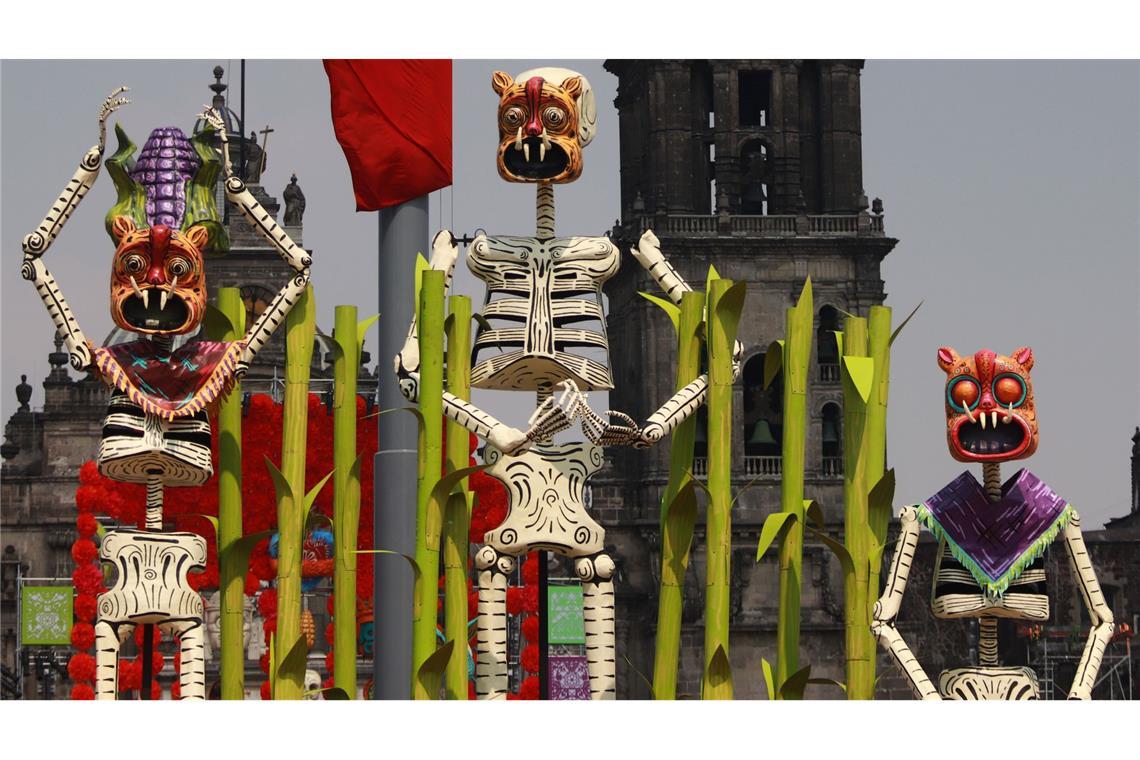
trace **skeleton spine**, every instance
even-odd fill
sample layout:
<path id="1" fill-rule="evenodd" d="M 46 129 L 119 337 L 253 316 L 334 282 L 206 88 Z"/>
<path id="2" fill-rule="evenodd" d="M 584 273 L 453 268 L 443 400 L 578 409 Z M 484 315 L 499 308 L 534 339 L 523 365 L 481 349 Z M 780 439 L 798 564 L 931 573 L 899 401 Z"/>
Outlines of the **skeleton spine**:
<path id="1" fill-rule="evenodd" d="M 983 666 L 995 666 L 999 665 L 998 640 L 998 626 L 996 618 L 989 616 L 983 616 L 978 619 L 978 663 Z M 988 500 L 995 503 L 1001 499 L 1001 488 L 1000 463 L 994 462 L 983 463 L 984 486 Z"/>
<path id="2" fill-rule="evenodd" d="M 555 218 L 554 193 L 553 184 L 544 182 L 537 185 L 536 202 L 536 236 L 539 240 L 554 238 Z"/>

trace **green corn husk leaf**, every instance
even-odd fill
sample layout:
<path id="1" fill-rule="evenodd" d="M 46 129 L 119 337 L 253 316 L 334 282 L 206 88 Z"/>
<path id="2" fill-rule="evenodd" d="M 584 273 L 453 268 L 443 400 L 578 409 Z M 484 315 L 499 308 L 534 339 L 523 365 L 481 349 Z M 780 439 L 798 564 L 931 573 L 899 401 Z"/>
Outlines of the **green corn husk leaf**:
<path id="1" fill-rule="evenodd" d="M 202 331 L 212 340 L 224 340 L 223 336 L 234 333 L 240 333 L 237 327 L 226 313 L 208 302 L 202 321 Z"/>
<path id="2" fill-rule="evenodd" d="M 132 179 L 129 173 L 134 164 L 134 155 L 136 146 L 127 135 L 120 125 L 115 123 L 115 132 L 118 143 L 118 147 L 115 153 L 104 162 L 116 188 L 117 199 L 105 216 L 105 228 L 112 241 L 117 243 L 112 231 L 114 219 L 119 216 L 125 216 L 131 219 L 137 228 L 145 228 L 149 226 L 146 214 L 146 197 L 144 188 Z"/>
<path id="3" fill-rule="evenodd" d="M 378 313 L 358 322 L 357 327 L 357 355 L 356 364 L 359 365 L 363 350 L 363 346 L 365 339 L 365 334 L 380 317 L 382 315 Z"/>
<path id="4" fill-rule="evenodd" d="M 832 331 L 836 342 L 838 354 L 839 356 L 843 356 L 844 348 L 844 335 L 843 331 Z"/>
<path id="5" fill-rule="evenodd" d="M 200 164 L 194 175 L 185 187 L 186 209 L 181 227 L 183 232 L 194 226 L 202 226 L 209 232 L 209 239 L 202 253 L 223 254 L 229 251 L 228 234 L 218 210 L 215 194 L 218 176 L 222 170 L 222 163 L 218 152 L 212 145 L 214 130 L 208 126 L 193 135 L 189 141 L 198 157 Z"/>
<path id="6" fill-rule="evenodd" d="M 217 517 L 205 514 L 195 514 L 189 516 L 194 517 L 198 517 L 207 521 L 212 525 L 215 535 L 216 548 L 218 548 L 220 554 L 220 544 L 219 520 Z"/>
<path id="7" fill-rule="evenodd" d="M 824 678 L 809 678 L 807 681 L 808 684 L 829 685 L 837 687 L 846 693 L 846 684 L 843 683 L 834 679 Z"/>
<path id="8" fill-rule="evenodd" d="M 422 286 L 423 272 L 431 269 L 430 263 L 424 256 L 422 252 L 417 252 L 415 264 L 414 277 L 414 299 L 417 323 L 420 316 L 419 312 L 420 296 Z"/>
<path id="9" fill-rule="evenodd" d="M 804 499 L 804 512 L 808 522 L 812 524 L 817 529 L 822 530 L 825 525 L 825 521 L 822 508 L 815 500 L 810 500 Z"/>
<path id="10" fill-rule="evenodd" d="M 747 282 L 736 282 L 726 291 L 717 303 L 717 317 L 723 320 L 725 324 L 731 326 L 731 330 L 726 330 L 730 345 L 735 339 L 736 332 L 746 296 Z"/>
<path id="11" fill-rule="evenodd" d="M 710 264 L 706 274 L 705 293 L 710 293 L 710 285 L 712 281 L 722 279 L 714 265 Z"/>
<path id="12" fill-rule="evenodd" d="M 427 544 L 429 548 L 435 551 L 439 550 L 443 526 L 444 510 L 448 499 L 452 492 L 460 482 L 472 474 L 485 470 L 494 465 L 484 464 L 459 469 L 446 473 L 437 482 L 430 493 L 427 517 Z"/>
<path id="13" fill-rule="evenodd" d="M 697 512 L 697 503 L 693 481 L 689 480 L 678 492 L 676 496 L 666 508 L 663 520 L 665 534 L 663 538 L 673 549 L 674 555 L 680 558 L 683 563 L 687 561 L 695 528 Z"/>
<path id="14" fill-rule="evenodd" d="M 680 314 L 680 307 L 668 300 L 648 293 L 639 291 L 639 295 L 662 309 L 669 318 L 673 325 L 675 332 L 679 332 Z"/>
<path id="15" fill-rule="evenodd" d="M 763 388 L 766 390 L 771 384 L 782 368 L 783 364 L 783 357 L 785 342 L 784 340 L 775 340 L 770 343 L 765 353 L 764 360 L 764 365 Z"/>
<path id="16" fill-rule="evenodd" d="M 780 698 L 783 700 L 802 700 L 804 691 L 809 681 L 810 677 L 811 666 L 808 665 L 793 673 L 786 679 L 779 689 Z"/>
<path id="17" fill-rule="evenodd" d="M 454 640 L 448 640 L 424 660 L 417 672 L 417 677 L 420 687 L 429 699 L 438 699 L 442 683 L 442 677 L 454 647 Z"/>
<path id="18" fill-rule="evenodd" d="M 710 700 L 717 699 L 731 699 L 733 692 L 733 684 L 731 668 L 723 646 L 718 645 L 711 658 L 705 674 L 702 691 L 702 699 Z"/>
<path id="19" fill-rule="evenodd" d="M 623 658 L 630 671 L 637 675 L 646 686 L 649 691 L 650 699 L 656 699 L 655 692 L 653 685 L 649 678 L 637 668 L 634 665 L 627 656 L 623 655 Z"/>
<path id="20" fill-rule="evenodd" d="M 323 695 L 323 699 L 327 701 L 337 701 L 350 699 L 344 689 L 337 687 L 328 687 L 326 688 L 316 689 L 303 692 L 304 696 Z"/>
<path id="21" fill-rule="evenodd" d="M 325 476 L 305 494 L 302 506 L 302 524 L 308 526 L 312 507 L 316 499 L 320 492 L 334 474 L 335 468 Z M 331 523 L 331 517 L 324 515 L 320 515 L 320 517 L 327 520 Z"/>
<path id="22" fill-rule="evenodd" d="M 220 559 L 228 558 L 232 552 L 236 560 L 237 566 L 242 569 L 242 576 L 248 573 L 250 555 L 258 543 L 271 537 L 274 532 L 270 530 L 265 530 L 254 534 L 246 535 L 235 541 L 225 550 L 220 552 Z"/>
<path id="23" fill-rule="evenodd" d="M 767 550 L 776 542 L 780 540 L 787 530 L 796 520 L 798 516 L 789 512 L 778 512 L 769 515 L 764 521 L 759 540 L 756 557 L 756 562 L 760 562 Z"/>
<path id="24" fill-rule="evenodd" d="M 854 573 L 854 564 L 851 556 L 844 544 L 829 536 L 824 533 L 809 526 L 805 526 L 809 533 L 826 545 L 838 559 L 845 574 L 850 573 Z"/>
<path id="25" fill-rule="evenodd" d="M 369 550 L 356 550 L 355 554 L 373 554 L 399 556 L 405 559 L 411 567 L 413 571 L 413 583 L 414 587 L 413 600 L 413 616 L 418 614 L 421 603 L 421 597 L 419 590 L 422 585 L 422 574 L 419 564 L 413 556 L 391 550 L 377 549 Z"/>
<path id="26" fill-rule="evenodd" d="M 277 666 L 276 671 L 278 682 L 281 678 L 290 676 L 303 682 L 308 650 L 307 642 L 302 634 L 297 638 L 287 654 Z"/>
<path id="27" fill-rule="evenodd" d="M 843 365 L 854 386 L 864 403 L 869 401 L 872 387 L 874 372 L 873 360 L 869 357 L 847 355 L 842 357 Z"/>
<path id="28" fill-rule="evenodd" d="M 888 343 L 888 345 L 893 345 L 896 339 L 906 325 L 922 306 L 925 301 L 921 301 L 912 311 L 897 327 L 892 333 Z"/>
<path id="29" fill-rule="evenodd" d="M 273 697 L 276 684 L 276 675 L 277 671 L 276 664 L 276 649 L 275 632 L 271 632 L 269 637 L 268 646 L 269 663 L 268 661 L 269 670 L 270 694 Z"/>
<path id="30" fill-rule="evenodd" d="M 868 522 L 876 538 L 878 544 L 885 540 L 886 527 L 893 513 L 893 502 L 895 487 L 895 476 L 893 468 L 886 471 L 868 494 Z"/>
<path id="31" fill-rule="evenodd" d="M 773 670 L 770 664 L 765 658 L 761 658 L 761 665 L 768 699 L 773 701 L 776 697 L 776 692 L 774 684 L 774 679 Z"/>

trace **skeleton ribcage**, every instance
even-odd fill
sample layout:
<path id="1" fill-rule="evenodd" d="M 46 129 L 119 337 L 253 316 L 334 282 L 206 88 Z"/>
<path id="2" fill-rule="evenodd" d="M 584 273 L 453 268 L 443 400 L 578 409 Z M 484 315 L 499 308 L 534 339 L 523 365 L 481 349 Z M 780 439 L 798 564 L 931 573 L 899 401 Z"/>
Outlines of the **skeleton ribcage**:
<path id="1" fill-rule="evenodd" d="M 541 240 L 535 238 L 479 236 L 472 244 L 467 259 L 470 270 L 488 285 L 482 315 L 491 326 L 478 330 L 473 351 L 472 387 L 507 390 L 537 390 L 570 379 L 582 390 L 612 389 L 601 290 L 602 284 L 617 271 L 620 261 L 617 247 L 607 238 L 560 238 Z M 495 354 L 480 360 L 480 355 L 488 350 Z"/>
<path id="2" fill-rule="evenodd" d="M 932 610 L 935 616 L 942 619 L 973 618 L 981 615 L 1039 621 L 1047 620 L 1049 616 L 1049 604 L 1043 555 L 1034 561 L 1023 573 L 1010 583 L 1009 589 L 1000 597 L 987 597 L 967 569 L 953 557 L 947 544 L 943 540 L 940 544 L 933 585 Z"/>
<path id="3" fill-rule="evenodd" d="M 112 395 L 103 427 L 98 459 L 100 470 L 106 476 L 119 481 L 145 483 L 151 474 L 157 474 L 166 486 L 201 485 L 212 475 L 211 448 L 211 432 L 206 409 L 191 416 L 167 420 L 145 412 L 119 390 Z"/>

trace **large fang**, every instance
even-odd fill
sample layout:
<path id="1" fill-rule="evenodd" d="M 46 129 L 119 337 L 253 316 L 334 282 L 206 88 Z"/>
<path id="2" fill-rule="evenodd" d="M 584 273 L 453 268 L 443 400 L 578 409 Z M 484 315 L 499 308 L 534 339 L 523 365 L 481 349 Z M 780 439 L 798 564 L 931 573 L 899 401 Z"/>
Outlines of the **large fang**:
<path id="1" fill-rule="evenodd" d="M 129 279 L 133 289 L 136 296 L 140 298 L 140 300 L 144 300 L 145 305 L 145 299 L 143 294 L 139 287 L 135 279 L 132 274 Z"/>
<path id="2" fill-rule="evenodd" d="M 176 286 L 177 282 L 177 276 L 175 276 L 167 289 L 163 290 L 160 299 L 160 311 L 165 309 L 168 298 L 170 294 Z"/>
<path id="3" fill-rule="evenodd" d="M 541 136 L 542 143 L 544 148 L 550 146 L 550 140 L 545 128 L 544 126 Z"/>
<path id="4" fill-rule="evenodd" d="M 1003 424 L 1008 424 L 1012 421 L 1013 413 L 1013 407 L 1012 402 L 1009 406 L 1008 412 L 1006 414 L 1002 419 Z"/>
<path id="5" fill-rule="evenodd" d="M 969 406 L 964 406 L 965 412 L 970 422 L 976 424 L 976 420 L 972 413 L 972 412 Z"/>
<path id="6" fill-rule="evenodd" d="M 545 142 L 540 144 L 539 151 L 539 158 L 540 162 L 544 161 L 547 146 Z"/>
<path id="7" fill-rule="evenodd" d="M 520 126 L 517 131 L 516 135 L 515 144 L 515 150 L 521 150 L 523 146 L 522 127 Z"/>
<path id="8" fill-rule="evenodd" d="M 987 418 L 984 412 L 979 415 L 982 429 L 985 430 L 987 423 Z"/>
<path id="9" fill-rule="evenodd" d="M 995 430 L 997 425 L 997 412 L 993 411 L 991 414 L 991 425 Z"/>
<path id="10" fill-rule="evenodd" d="M 530 161 L 530 150 L 529 143 L 524 143 L 523 148 L 525 161 L 529 163 Z"/>

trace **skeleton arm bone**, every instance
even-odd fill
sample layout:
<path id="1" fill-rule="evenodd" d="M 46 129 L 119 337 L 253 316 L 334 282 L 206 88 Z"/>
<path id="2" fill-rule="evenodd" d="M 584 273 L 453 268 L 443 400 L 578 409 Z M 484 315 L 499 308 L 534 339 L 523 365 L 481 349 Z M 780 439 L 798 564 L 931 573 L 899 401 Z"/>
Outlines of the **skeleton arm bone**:
<path id="1" fill-rule="evenodd" d="M 24 256 L 21 271 L 22 278 L 33 283 L 69 353 L 72 366 L 77 370 L 85 370 L 91 364 L 91 352 L 86 338 L 53 277 L 41 259 L 97 179 L 106 142 L 106 120 L 115 110 L 129 102 L 126 98 L 115 97 L 126 91 L 127 87 L 120 87 L 105 99 L 101 107 L 99 119 L 99 142 L 85 154 L 73 176 L 35 231 L 25 236 L 22 242 Z"/>
<path id="2" fill-rule="evenodd" d="M 455 264 L 459 254 L 459 249 L 454 237 L 449 230 L 441 230 L 434 237 L 432 243 L 432 254 L 429 265 L 432 270 L 445 272 L 445 294 L 450 290 Z M 405 344 L 395 359 L 395 369 L 398 374 L 402 371 L 412 372 L 419 369 L 418 337 L 418 326 L 414 310 Z"/>
<path id="3" fill-rule="evenodd" d="M 1089 557 L 1080 527 L 1079 515 L 1075 513 L 1064 529 L 1063 534 L 1071 569 L 1081 591 L 1081 595 L 1088 610 L 1092 623 L 1089 636 L 1068 695 L 1069 699 L 1090 699 L 1106 646 L 1113 633 L 1114 621 L 1113 615 L 1104 597 Z"/>
<path id="4" fill-rule="evenodd" d="M 937 690 L 894 625 L 894 621 L 900 607 L 912 564 L 920 530 L 916 510 L 907 506 L 900 514 L 901 527 L 884 593 L 873 607 L 871 631 L 890 654 L 906 677 L 916 698 L 926 700 L 941 700 Z"/>

